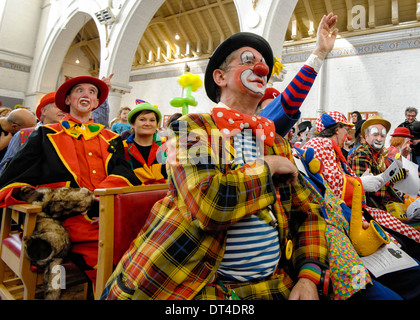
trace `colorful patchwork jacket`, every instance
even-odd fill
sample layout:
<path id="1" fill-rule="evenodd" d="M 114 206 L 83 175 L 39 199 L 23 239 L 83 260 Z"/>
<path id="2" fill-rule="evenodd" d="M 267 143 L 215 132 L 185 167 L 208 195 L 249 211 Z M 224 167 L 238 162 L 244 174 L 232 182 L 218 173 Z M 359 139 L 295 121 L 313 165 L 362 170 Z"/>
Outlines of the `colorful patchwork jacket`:
<path id="1" fill-rule="evenodd" d="M 86 124 L 80 124 L 75 119 L 68 115 L 61 121 L 55 124 L 42 126 L 31 134 L 23 147 L 10 162 L 0 178 L 0 207 L 23 202 L 13 197 L 13 192 L 18 188 L 29 185 L 35 187 L 45 186 L 54 188 L 64 186 L 79 188 L 84 187 L 89 189 L 128 186 L 140 184 L 124 157 L 124 146 L 118 134 L 106 129 L 101 125 L 90 122 Z"/>
<path id="2" fill-rule="evenodd" d="M 306 187 L 300 175 L 298 183 L 294 186 L 280 182 L 275 186 L 266 163 L 260 159 L 237 168 L 232 160 L 236 155 L 230 139 L 223 139 L 210 114 L 189 114 L 171 125 L 174 135 L 168 139 L 168 156 L 167 165 L 170 194 L 155 205 L 148 220 L 136 239 L 118 264 L 103 293 L 102 299 L 191 299 L 208 283 L 214 278 L 224 254 L 227 230 L 232 225 L 244 217 L 253 214 L 262 215 L 270 205 L 277 220 L 282 255 L 285 256 L 287 241 L 292 240 L 294 244 L 292 258 L 286 272 L 295 280 L 306 264 L 312 263 L 324 270 L 328 268 L 328 251 L 325 236 L 326 224 L 312 190 Z M 265 147 L 264 154 L 269 155 L 282 155 L 293 161 L 289 143 L 277 134 L 273 147 Z M 279 264 L 275 273 L 285 272 L 284 262 Z M 264 217 L 272 221 L 271 217 Z"/>
<path id="3" fill-rule="evenodd" d="M 155 133 L 152 146 L 151 147 L 147 161 L 143 157 L 141 153 L 136 146 L 134 140 L 134 134 L 129 137 L 124 141 L 125 154 L 126 158 L 137 177 L 144 184 L 153 184 L 166 183 L 167 173 L 166 174 L 165 158 L 162 151 L 162 142 L 159 136 Z"/>

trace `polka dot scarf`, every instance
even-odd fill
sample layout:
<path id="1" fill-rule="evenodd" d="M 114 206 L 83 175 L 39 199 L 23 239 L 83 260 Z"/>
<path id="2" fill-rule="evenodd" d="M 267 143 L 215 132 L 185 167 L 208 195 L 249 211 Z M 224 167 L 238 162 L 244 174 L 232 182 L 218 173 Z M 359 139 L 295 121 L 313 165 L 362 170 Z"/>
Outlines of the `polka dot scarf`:
<path id="1" fill-rule="evenodd" d="M 216 125 L 223 135 L 227 137 L 233 136 L 244 129 L 251 129 L 258 139 L 264 142 L 265 145 L 272 146 L 274 142 L 275 132 L 275 127 L 273 121 L 272 121 L 260 116 L 251 116 L 229 108 L 220 103 L 214 107 L 211 112 L 212 117 L 216 124 Z"/>

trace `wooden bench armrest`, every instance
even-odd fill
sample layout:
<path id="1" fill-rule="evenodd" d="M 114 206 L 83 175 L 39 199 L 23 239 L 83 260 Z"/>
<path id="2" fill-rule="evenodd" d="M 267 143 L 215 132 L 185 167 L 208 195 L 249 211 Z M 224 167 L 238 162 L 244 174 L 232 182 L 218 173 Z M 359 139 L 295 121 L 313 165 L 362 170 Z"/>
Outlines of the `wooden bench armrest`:
<path id="1" fill-rule="evenodd" d="M 35 227 L 36 223 L 36 217 L 38 213 L 42 212 L 42 206 L 29 204 L 28 202 L 23 204 L 18 204 L 12 205 L 3 209 L 3 213 L 2 222 L 3 227 L 0 236 L 0 243 L 10 234 L 11 228 L 12 220 L 18 223 L 20 222 L 19 218 L 19 214 L 24 214 L 23 231 L 23 237 L 31 236 Z"/>
<path id="2" fill-rule="evenodd" d="M 108 195 L 112 195 L 128 193 L 146 191 L 155 190 L 168 189 L 168 185 L 166 184 L 153 184 L 151 185 L 130 186 L 128 187 L 120 187 L 101 189 L 96 189 L 94 190 L 94 194 L 98 196 Z"/>
<path id="3" fill-rule="evenodd" d="M 24 213 L 29 213 L 27 214 L 36 213 L 42 212 L 42 206 L 30 204 L 28 203 L 25 203 L 21 204 L 17 204 L 9 206 L 8 208 L 12 210 Z"/>

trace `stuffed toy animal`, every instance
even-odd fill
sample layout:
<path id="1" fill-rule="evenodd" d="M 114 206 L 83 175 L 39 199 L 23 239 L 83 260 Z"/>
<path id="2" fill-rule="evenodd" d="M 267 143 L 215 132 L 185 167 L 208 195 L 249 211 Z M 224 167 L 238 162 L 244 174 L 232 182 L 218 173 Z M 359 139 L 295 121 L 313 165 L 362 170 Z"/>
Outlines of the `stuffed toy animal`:
<path id="1" fill-rule="evenodd" d="M 56 289 L 52 284 L 53 276 L 52 271 L 55 266 L 59 266 L 68 254 L 71 248 L 71 239 L 66 229 L 62 226 L 61 221 L 68 217 L 86 212 L 90 209 L 93 203 L 94 199 L 93 193 L 85 188 L 72 188 L 64 187 L 55 189 L 47 188 L 43 188 L 35 189 L 31 187 L 24 187 L 19 190 L 18 198 L 32 204 L 42 206 L 43 211 L 37 215 L 37 221 L 35 229 L 32 235 L 23 239 L 25 251 L 26 255 L 33 265 L 44 268 L 43 282 L 44 288 L 44 298 L 47 300 L 58 300 L 61 296 L 61 290 L 59 285 Z"/>

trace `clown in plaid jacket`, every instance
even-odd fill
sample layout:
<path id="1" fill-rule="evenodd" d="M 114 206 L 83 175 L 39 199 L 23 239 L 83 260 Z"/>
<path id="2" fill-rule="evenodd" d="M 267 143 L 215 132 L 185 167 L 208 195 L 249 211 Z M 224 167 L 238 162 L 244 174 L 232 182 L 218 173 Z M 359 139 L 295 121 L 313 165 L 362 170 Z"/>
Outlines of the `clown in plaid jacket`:
<path id="1" fill-rule="evenodd" d="M 293 281 L 305 269 L 305 265 L 314 263 L 324 270 L 328 268 L 328 251 L 325 238 L 326 224 L 312 190 L 303 185 L 301 175 L 297 184 L 293 186 L 285 183 L 274 184 L 267 164 L 261 159 L 249 162 L 238 168 L 234 163 L 235 153 L 231 140 L 223 139 L 210 114 L 188 114 L 172 125 L 173 135 L 169 137 L 167 170 L 170 193 L 155 205 L 146 224 L 121 260 L 110 278 L 102 295 L 102 299 L 192 299 L 208 283 L 213 281 L 223 257 L 226 243 L 227 229 L 236 222 L 249 215 L 254 214 L 261 217 L 268 207 L 271 207 L 278 223 L 278 229 L 282 258 L 274 273 L 285 275 L 284 281 Z M 264 148 L 264 155 L 282 155 L 293 161 L 290 144 L 277 134 L 273 146 Z M 293 252 L 291 260 L 284 264 L 284 258 L 288 241 L 293 241 Z"/>
<path id="2" fill-rule="evenodd" d="M 348 161 L 350 166 L 357 176 L 361 176 L 368 170 L 375 176 L 380 174 L 386 170 L 386 168 L 392 164 L 392 160 L 384 155 L 382 152 L 376 152 L 367 144 L 365 143 L 361 145 L 349 156 Z M 403 202 L 391 185 L 387 184 L 377 191 L 368 193 L 367 202 L 368 206 L 374 206 L 386 210 L 385 204 L 389 202 Z"/>

